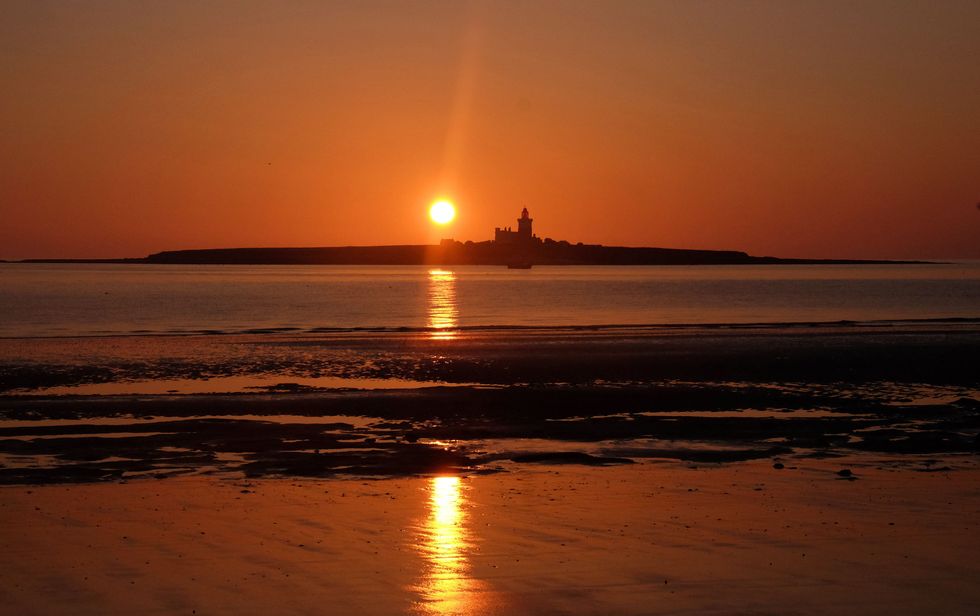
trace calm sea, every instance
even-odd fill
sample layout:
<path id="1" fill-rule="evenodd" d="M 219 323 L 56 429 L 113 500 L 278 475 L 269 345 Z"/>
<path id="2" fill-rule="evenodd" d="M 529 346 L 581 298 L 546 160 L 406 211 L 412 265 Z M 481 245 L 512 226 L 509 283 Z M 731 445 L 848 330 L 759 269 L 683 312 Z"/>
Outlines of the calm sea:
<path id="1" fill-rule="evenodd" d="M 454 328 L 492 325 L 557 326 L 641 324 L 766 323 L 959 318 L 980 318 L 980 262 L 935 265 L 852 266 L 722 266 L 536 267 L 530 270 L 510 270 L 501 267 L 273 266 L 204 266 L 0 264 L 0 336 L 55 336 L 142 333 L 236 332 L 290 327 L 305 331 L 320 328 Z"/>

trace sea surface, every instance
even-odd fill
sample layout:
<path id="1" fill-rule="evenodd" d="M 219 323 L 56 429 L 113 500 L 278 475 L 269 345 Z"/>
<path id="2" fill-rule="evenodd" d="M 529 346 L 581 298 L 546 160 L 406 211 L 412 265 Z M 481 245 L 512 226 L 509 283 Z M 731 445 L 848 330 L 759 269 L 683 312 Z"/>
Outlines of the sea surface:
<path id="1" fill-rule="evenodd" d="M 777 323 L 980 318 L 980 261 L 931 265 L 573 266 L 537 266 L 530 270 L 510 270 L 501 267 L 347 266 L 210 266 L 86 264 L 0 264 L 0 337 L 43 337 L 139 334 L 258 333 L 269 331 L 323 331 L 363 328 L 452 330 L 496 326 L 507 327 Z"/>

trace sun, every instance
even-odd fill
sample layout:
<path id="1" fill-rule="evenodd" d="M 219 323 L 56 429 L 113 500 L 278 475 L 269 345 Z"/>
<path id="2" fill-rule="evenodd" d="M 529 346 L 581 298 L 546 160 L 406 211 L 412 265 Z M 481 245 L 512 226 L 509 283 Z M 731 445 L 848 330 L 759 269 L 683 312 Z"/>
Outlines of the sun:
<path id="1" fill-rule="evenodd" d="M 440 200 L 433 203 L 429 210 L 429 215 L 433 222 L 442 225 L 448 224 L 455 218 L 456 212 L 455 206 L 449 200 Z"/>

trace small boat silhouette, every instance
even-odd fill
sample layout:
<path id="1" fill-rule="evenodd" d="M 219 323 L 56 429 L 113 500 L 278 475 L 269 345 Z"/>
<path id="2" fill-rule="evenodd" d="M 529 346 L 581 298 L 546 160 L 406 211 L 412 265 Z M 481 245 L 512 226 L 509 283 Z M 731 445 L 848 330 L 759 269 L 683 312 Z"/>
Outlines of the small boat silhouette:
<path id="1" fill-rule="evenodd" d="M 533 264 L 528 261 L 515 261 L 513 262 L 507 262 L 507 269 L 531 269 Z"/>

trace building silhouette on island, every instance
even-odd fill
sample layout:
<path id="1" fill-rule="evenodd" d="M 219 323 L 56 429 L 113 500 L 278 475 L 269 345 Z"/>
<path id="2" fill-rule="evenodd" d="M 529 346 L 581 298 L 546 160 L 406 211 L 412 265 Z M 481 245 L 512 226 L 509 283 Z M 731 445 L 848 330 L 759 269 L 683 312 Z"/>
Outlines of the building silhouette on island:
<path id="1" fill-rule="evenodd" d="M 513 231 L 510 227 L 502 228 L 495 228 L 494 242 L 498 244 L 511 245 L 517 245 L 528 244 L 542 241 L 533 235 L 532 228 L 533 219 L 529 217 L 528 209 L 524 207 L 519 218 L 517 219 L 518 227 L 517 231 Z"/>

